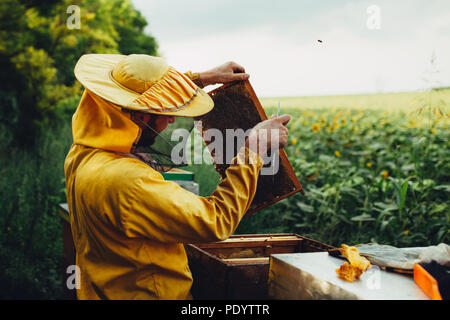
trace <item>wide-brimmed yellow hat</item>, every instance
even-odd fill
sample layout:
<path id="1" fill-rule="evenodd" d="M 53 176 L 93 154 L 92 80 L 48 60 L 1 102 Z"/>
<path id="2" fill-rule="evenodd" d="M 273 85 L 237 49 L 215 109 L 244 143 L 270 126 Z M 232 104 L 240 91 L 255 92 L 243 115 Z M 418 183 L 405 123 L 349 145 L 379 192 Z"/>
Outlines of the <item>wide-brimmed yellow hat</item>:
<path id="1" fill-rule="evenodd" d="M 208 112 L 213 108 L 214 104 L 209 95 L 191 81 L 187 76 L 168 65 L 163 58 L 141 54 L 122 55 L 118 54 L 86 54 L 79 59 L 75 67 L 74 72 L 76 77 L 86 89 L 108 101 L 127 109 L 155 114 L 192 117 L 200 116 Z"/>

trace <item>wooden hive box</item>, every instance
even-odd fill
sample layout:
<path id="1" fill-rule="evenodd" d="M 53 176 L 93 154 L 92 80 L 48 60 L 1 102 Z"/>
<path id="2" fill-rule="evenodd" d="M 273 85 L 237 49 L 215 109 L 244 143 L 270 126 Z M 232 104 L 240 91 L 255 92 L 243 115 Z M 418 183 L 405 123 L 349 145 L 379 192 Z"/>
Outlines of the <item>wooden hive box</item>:
<path id="1" fill-rule="evenodd" d="M 211 243 L 185 245 L 190 267 L 194 280 L 191 292 L 195 299 L 268 299 L 269 258 L 271 254 L 282 253 L 315 252 L 327 251 L 333 247 L 312 239 L 295 234 L 267 234 L 263 235 L 234 235 L 223 241 Z"/>

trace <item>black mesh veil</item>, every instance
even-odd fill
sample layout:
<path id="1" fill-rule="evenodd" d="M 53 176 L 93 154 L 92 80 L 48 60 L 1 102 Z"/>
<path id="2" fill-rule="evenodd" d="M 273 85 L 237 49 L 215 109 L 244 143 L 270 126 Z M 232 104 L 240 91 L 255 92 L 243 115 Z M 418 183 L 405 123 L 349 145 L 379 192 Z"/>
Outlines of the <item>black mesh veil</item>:
<path id="1" fill-rule="evenodd" d="M 167 128 L 159 133 L 152 127 L 152 123 L 146 123 L 139 119 L 133 120 L 146 130 L 154 134 L 154 140 L 148 143 L 140 143 L 136 148 L 134 154 L 153 168 L 160 172 L 166 172 L 174 168 L 187 166 L 190 162 L 191 142 L 193 137 L 196 133 L 194 127 L 194 119 L 187 117 L 175 117 L 174 123 L 169 124 Z"/>

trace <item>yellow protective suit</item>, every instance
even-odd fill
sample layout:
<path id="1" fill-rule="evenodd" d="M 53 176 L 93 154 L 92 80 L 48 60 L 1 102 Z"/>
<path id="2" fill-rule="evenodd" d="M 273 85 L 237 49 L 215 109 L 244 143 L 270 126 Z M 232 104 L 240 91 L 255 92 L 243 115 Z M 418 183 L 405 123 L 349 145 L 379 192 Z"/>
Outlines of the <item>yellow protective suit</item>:
<path id="1" fill-rule="evenodd" d="M 74 142 L 65 160 L 65 174 L 71 225 L 76 252 L 76 263 L 81 271 L 81 288 L 77 290 L 77 298 L 82 299 L 190 299 L 192 279 L 183 243 L 206 242 L 226 239 L 233 233 L 250 204 L 256 191 L 257 179 L 262 163 L 258 155 L 245 148 L 241 149 L 237 157 L 243 164 L 232 164 L 227 171 L 227 176 L 210 197 L 201 197 L 187 191 L 173 182 L 165 181 L 161 174 L 130 154 L 140 135 L 140 128 L 130 120 L 130 114 L 86 90 L 74 115 L 72 125 Z"/>

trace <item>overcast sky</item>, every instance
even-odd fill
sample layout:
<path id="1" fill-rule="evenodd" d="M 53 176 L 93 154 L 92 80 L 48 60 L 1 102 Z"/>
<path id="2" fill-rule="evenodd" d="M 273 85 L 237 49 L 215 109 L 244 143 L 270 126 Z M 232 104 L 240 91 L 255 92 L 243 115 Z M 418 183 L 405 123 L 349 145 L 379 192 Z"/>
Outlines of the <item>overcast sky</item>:
<path id="1" fill-rule="evenodd" d="M 149 23 L 147 31 L 156 37 L 160 47 L 159 51 L 171 65 L 183 71 L 189 70 L 202 71 L 231 60 L 245 66 L 257 94 L 262 97 L 414 91 L 430 86 L 450 86 L 450 0 L 355 1 L 347 0 L 171 0 L 131 0 L 146 18 Z M 433 53 L 435 58 L 433 67 L 431 63 Z"/>

